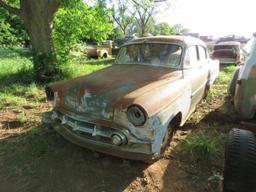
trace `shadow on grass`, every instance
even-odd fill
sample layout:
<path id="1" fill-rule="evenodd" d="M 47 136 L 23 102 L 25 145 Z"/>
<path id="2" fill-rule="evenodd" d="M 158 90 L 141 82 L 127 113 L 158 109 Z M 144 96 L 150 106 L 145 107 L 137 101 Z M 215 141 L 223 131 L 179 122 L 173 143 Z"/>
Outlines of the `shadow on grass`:
<path id="1" fill-rule="evenodd" d="M 2 75 L 0 77 L 0 89 L 4 89 L 5 87 L 9 87 L 10 85 L 15 84 L 27 85 L 32 83 L 35 82 L 35 77 L 33 69 L 21 69 L 21 70 L 17 72 L 12 74 L 8 74 Z"/>
<path id="2" fill-rule="evenodd" d="M 1 48 L 0 51 L 0 59 L 13 59 L 13 58 L 18 56 L 22 57 L 26 57 L 26 58 L 30 59 L 32 58 L 32 54 L 31 50 L 27 48 L 13 47 L 9 47 L 5 48 Z"/>
<path id="3" fill-rule="evenodd" d="M 16 137 L 6 138 L 0 141 L 0 191 L 25 191 L 29 192 L 40 191 L 72 191 L 76 192 L 89 191 L 122 191 L 138 177 L 142 177 L 143 170 L 147 167 L 145 164 L 139 162 L 127 161 L 117 158 L 109 156 L 96 154 L 91 151 L 85 149 L 72 144 L 56 134 L 55 132 L 42 127 L 37 127 L 28 132 Z"/>

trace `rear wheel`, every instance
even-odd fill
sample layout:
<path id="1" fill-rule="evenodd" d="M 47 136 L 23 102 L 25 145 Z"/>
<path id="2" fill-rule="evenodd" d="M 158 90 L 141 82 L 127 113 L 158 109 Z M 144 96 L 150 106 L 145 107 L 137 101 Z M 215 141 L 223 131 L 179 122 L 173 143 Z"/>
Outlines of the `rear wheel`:
<path id="1" fill-rule="evenodd" d="M 230 131 L 227 143 L 226 142 L 225 155 L 224 177 L 223 186 L 223 192 L 252 192 L 256 191 L 256 187 L 255 183 L 256 179 L 256 141 L 255 137 L 252 132 L 245 130 L 238 129 L 234 129 Z"/>

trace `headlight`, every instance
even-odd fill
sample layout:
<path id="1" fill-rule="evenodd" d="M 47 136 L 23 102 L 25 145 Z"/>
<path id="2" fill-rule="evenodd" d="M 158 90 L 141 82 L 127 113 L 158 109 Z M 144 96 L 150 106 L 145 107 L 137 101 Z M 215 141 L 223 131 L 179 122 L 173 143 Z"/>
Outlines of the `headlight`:
<path id="1" fill-rule="evenodd" d="M 146 122 L 147 118 L 147 114 L 145 110 L 141 107 L 137 105 L 133 105 L 129 107 L 127 111 L 127 115 L 128 119 L 132 124 L 136 126 L 140 126 L 144 124 Z"/>
<path id="2" fill-rule="evenodd" d="M 49 101 L 53 101 L 54 99 L 54 92 L 50 87 L 46 87 L 45 92 L 46 92 L 47 100 Z"/>

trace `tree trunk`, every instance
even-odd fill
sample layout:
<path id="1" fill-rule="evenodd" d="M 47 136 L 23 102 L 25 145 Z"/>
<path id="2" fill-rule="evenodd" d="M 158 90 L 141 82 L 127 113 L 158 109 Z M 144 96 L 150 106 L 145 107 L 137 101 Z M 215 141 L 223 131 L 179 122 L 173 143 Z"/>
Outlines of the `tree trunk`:
<path id="1" fill-rule="evenodd" d="M 53 42 L 51 34 L 52 30 L 52 23 L 54 18 L 54 14 L 55 14 L 59 7 L 59 0 L 20 0 L 20 8 L 14 8 L 7 4 L 4 0 L 0 0 L 0 6 L 7 10 L 11 13 L 15 14 L 20 17 L 24 22 L 26 28 L 27 28 L 32 46 L 33 52 L 34 68 L 37 79 L 44 82 L 53 79 L 61 71 L 58 69 L 57 62 Z"/>
<path id="2" fill-rule="evenodd" d="M 44 1 L 46 0 L 21 0 L 21 16 L 27 29 L 29 34 L 33 52 L 33 61 L 35 74 L 38 80 L 43 82 L 52 80 L 60 71 L 58 68 L 57 63 L 53 42 L 51 34 L 52 30 L 52 24 L 54 17 L 54 15 L 58 8 L 58 3 L 54 0 Z"/>
<path id="3" fill-rule="evenodd" d="M 145 26 L 143 22 L 141 24 L 141 37 L 144 37 L 145 33 Z"/>

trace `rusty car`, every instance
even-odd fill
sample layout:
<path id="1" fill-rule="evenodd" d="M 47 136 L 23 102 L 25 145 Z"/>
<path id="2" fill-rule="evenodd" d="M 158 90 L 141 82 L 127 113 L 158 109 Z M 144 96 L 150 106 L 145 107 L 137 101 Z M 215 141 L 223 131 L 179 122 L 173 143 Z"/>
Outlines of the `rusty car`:
<path id="1" fill-rule="evenodd" d="M 228 92 L 231 98 L 232 103 L 234 104 L 235 110 L 239 113 L 241 118 L 244 119 L 252 119 L 255 117 L 256 111 L 256 34 L 254 34 L 254 36 L 244 47 L 245 52 L 247 52 L 247 57 L 245 63 L 246 64 L 241 65 L 236 69 L 234 73 L 228 89 Z"/>
<path id="2" fill-rule="evenodd" d="M 87 49 L 87 57 L 90 58 L 106 58 L 112 55 L 113 43 L 113 42 L 109 40 L 110 41 L 106 41 L 102 42 L 99 46 L 92 47 Z"/>
<path id="3" fill-rule="evenodd" d="M 240 42 L 228 41 L 230 42 L 221 42 L 217 44 L 214 45 L 212 55 L 213 59 L 217 59 L 219 60 L 221 64 L 237 64 L 237 65 L 241 63 L 243 58 L 243 52 L 241 48 Z"/>
<path id="4" fill-rule="evenodd" d="M 46 88 L 47 99 L 52 102 L 53 107 L 52 111 L 43 113 L 42 118 L 43 123 L 50 125 L 60 134 L 65 138 L 74 143 L 83 147 L 124 158 L 137 160 L 148 161 L 158 159 L 169 144 L 173 134 L 178 127 L 183 125 L 195 109 L 200 100 L 207 95 L 209 89 L 217 77 L 219 72 L 219 62 L 210 59 L 205 44 L 199 39 L 190 37 L 178 36 L 158 36 L 140 38 L 128 42 L 121 47 L 115 63 L 111 66 L 90 74 L 70 80 L 66 80 L 50 84 Z"/>

